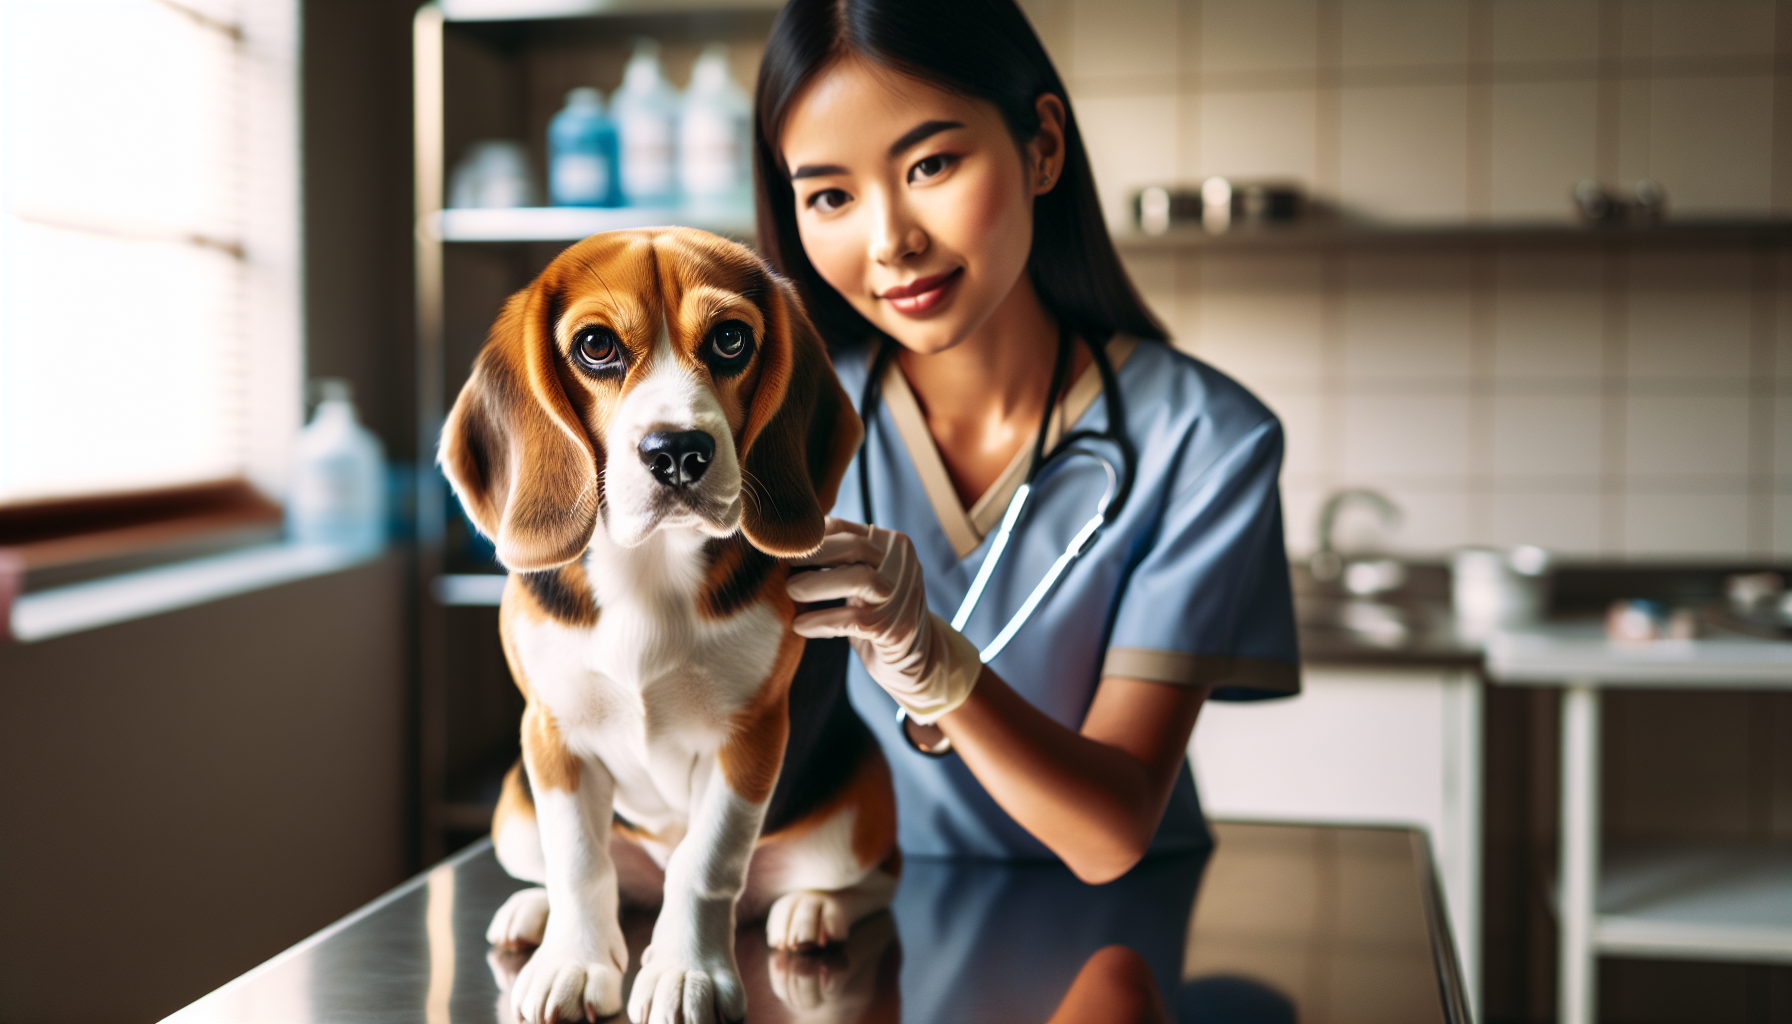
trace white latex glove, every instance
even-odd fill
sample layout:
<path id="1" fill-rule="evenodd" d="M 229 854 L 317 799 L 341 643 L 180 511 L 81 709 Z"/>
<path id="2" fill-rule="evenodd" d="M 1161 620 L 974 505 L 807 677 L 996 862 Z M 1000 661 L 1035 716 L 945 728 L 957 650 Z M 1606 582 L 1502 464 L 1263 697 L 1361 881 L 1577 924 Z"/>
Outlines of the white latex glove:
<path id="1" fill-rule="evenodd" d="M 927 608 L 921 570 L 911 542 L 905 534 L 829 517 L 822 545 L 816 553 L 792 564 L 819 568 L 790 574 L 787 593 L 799 603 L 845 599 L 846 605 L 797 615 L 792 627 L 800 635 L 811 638 L 846 636 L 873 678 L 920 724 L 929 725 L 959 706 L 969 695 L 982 669 L 978 647 Z"/>

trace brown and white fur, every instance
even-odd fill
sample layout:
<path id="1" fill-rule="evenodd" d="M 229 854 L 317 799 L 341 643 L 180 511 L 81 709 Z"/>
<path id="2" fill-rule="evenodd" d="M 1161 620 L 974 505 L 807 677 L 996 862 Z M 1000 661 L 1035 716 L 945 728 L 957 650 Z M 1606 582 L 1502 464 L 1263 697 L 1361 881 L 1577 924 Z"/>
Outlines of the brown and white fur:
<path id="1" fill-rule="evenodd" d="M 790 697 L 806 642 L 789 629 L 795 609 L 785 592 L 786 562 L 819 546 L 824 515 L 860 437 L 860 425 L 792 288 L 746 248 L 695 230 L 654 229 L 597 235 L 569 248 L 504 307 L 445 425 L 439 460 L 462 503 L 510 571 L 499 626 L 510 667 L 524 698 L 522 772 L 512 771 L 492 825 L 498 859 L 511 874 L 543 886 L 516 893 L 497 913 L 488 936 L 495 945 L 539 945 L 511 989 L 511 1004 L 528 1022 L 599 1018 L 619 1011 L 628 956 L 618 920 L 619 868 L 640 847 L 664 873 L 663 902 L 628 1005 L 636 1023 L 743 1018 L 746 1003 L 734 955 L 735 920 L 766 912 L 768 944 L 785 949 L 843 941 L 854 921 L 888 904 L 899 868 L 889 769 L 841 697 L 817 726 Z M 744 361 L 724 357 L 745 327 L 753 349 Z M 711 439 L 713 454 L 674 445 L 699 433 Z"/>

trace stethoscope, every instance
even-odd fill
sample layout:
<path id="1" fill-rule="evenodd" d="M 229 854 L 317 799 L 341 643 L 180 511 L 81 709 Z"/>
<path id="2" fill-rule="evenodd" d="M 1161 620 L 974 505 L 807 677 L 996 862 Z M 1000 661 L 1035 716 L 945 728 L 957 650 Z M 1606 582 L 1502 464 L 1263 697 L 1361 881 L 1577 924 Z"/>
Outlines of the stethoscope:
<path id="1" fill-rule="evenodd" d="M 1102 382 L 1107 424 L 1105 431 L 1079 430 L 1062 437 L 1048 454 L 1046 446 L 1052 416 L 1059 404 L 1069 367 L 1072 339 L 1068 325 L 1060 330 L 1053 376 L 1026 477 L 1011 498 L 989 550 L 950 624 L 962 633 L 1008 547 L 1030 499 L 1052 472 L 1076 456 L 1094 459 L 1104 468 L 1107 482 L 1094 514 L 1079 530 L 997 635 L 978 652 L 985 665 L 997 657 L 1037 610 L 1076 560 L 1093 545 L 1101 530 L 1121 513 L 1136 477 L 1137 453 L 1126 430 L 1123 400 L 1114 371 L 1103 344 L 1088 344 Z M 868 525 L 875 521 L 867 465 L 875 408 L 881 396 L 881 381 L 897 351 L 895 343 L 882 342 L 870 363 L 859 410 L 865 433 L 858 454 L 858 482 L 862 512 Z M 1112 461 L 1097 451 L 1072 446 L 1086 439 L 1110 441 L 1120 452 L 1123 470 L 1117 471 Z M 942 757 L 950 746 L 923 748 L 906 731 L 906 715 L 898 710 L 899 727 L 919 752 Z"/>

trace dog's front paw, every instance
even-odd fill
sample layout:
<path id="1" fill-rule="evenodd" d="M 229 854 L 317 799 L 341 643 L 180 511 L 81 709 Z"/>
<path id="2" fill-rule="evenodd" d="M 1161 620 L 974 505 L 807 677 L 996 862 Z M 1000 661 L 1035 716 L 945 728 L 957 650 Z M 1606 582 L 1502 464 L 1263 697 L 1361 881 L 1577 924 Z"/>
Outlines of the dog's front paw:
<path id="1" fill-rule="evenodd" d="M 581 1020 L 595 1022 L 615 1014 L 622 1008 L 623 971 L 621 965 L 600 959 L 601 954 L 586 954 L 550 940 L 540 947 L 517 975 L 510 993 L 510 1002 L 517 1016 L 527 1024 L 561 1024 Z"/>
<path id="2" fill-rule="evenodd" d="M 785 894 L 773 904 L 767 916 L 767 943 L 774 950 L 790 950 L 822 946 L 845 941 L 850 931 L 851 923 L 847 910 L 833 893 L 812 891 L 798 891 Z"/>
<path id="3" fill-rule="evenodd" d="M 511 895 L 495 914 L 486 934 L 488 944 L 504 949 L 515 949 L 539 945 L 544 934 L 548 913 L 548 896 L 545 888 L 535 887 L 521 890 Z"/>
<path id="4" fill-rule="evenodd" d="M 745 1017 L 746 1004 L 745 995 L 731 948 L 726 947 L 715 955 L 704 957 L 683 957 L 669 951 L 656 955 L 656 948 L 651 946 L 643 953 L 641 968 L 635 979 L 629 1002 L 629 1019 L 636 1024 L 675 1024 L 679 1022 L 739 1021 Z"/>

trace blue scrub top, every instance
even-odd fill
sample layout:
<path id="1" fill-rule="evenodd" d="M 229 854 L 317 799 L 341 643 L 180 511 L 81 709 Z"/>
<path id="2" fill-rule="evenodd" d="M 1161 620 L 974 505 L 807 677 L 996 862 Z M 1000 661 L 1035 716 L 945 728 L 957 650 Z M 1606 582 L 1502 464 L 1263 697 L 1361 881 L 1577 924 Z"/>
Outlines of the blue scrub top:
<path id="1" fill-rule="evenodd" d="M 1018 693 L 1065 726 L 1079 730 L 1101 677 L 1108 675 L 1214 688 L 1215 699 L 1244 701 L 1299 692 L 1298 652 L 1278 486 L 1284 439 L 1279 422 L 1260 401 L 1226 375 L 1160 342 L 1140 341 L 1116 370 L 1130 435 L 1139 455 L 1136 481 L 1123 511 L 1074 564 L 991 666 Z M 909 747 L 895 719 L 896 705 L 854 658 L 848 665 L 849 700 L 879 740 L 892 769 L 898 802 L 899 844 L 908 856 L 1013 860 L 1054 860 L 1056 856 L 998 806 L 958 757 L 929 758 Z M 874 413 L 867 454 L 875 523 L 909 535 L 924 571 L 929 607 L 949 622 L 993 543 L 993 529 L 962 559 L 941 523 L 891 409 L 885 400 Z M 993 640 L 1095 510 L 1108 476 L 1093 458 L 1072 458 L 1038 486 L 964 634 L 981 647 Z M 1199 851 L 1212 843 L 1185 763 L 1150 851 Z M 836 371 L 849 396 L 861 395 L 869 354 L 861 349 L 836 354 Z M 863 522 L 856 459 L 844 477 L 832 515 Z M 1097 397 L 1072 425 L 1072 430 L 1107 428 L 1106 402 Z M 1083 441 L 1078 446 L 1100 451 L 1121 471 L 1121 456 L 1108 441 Z"/>

